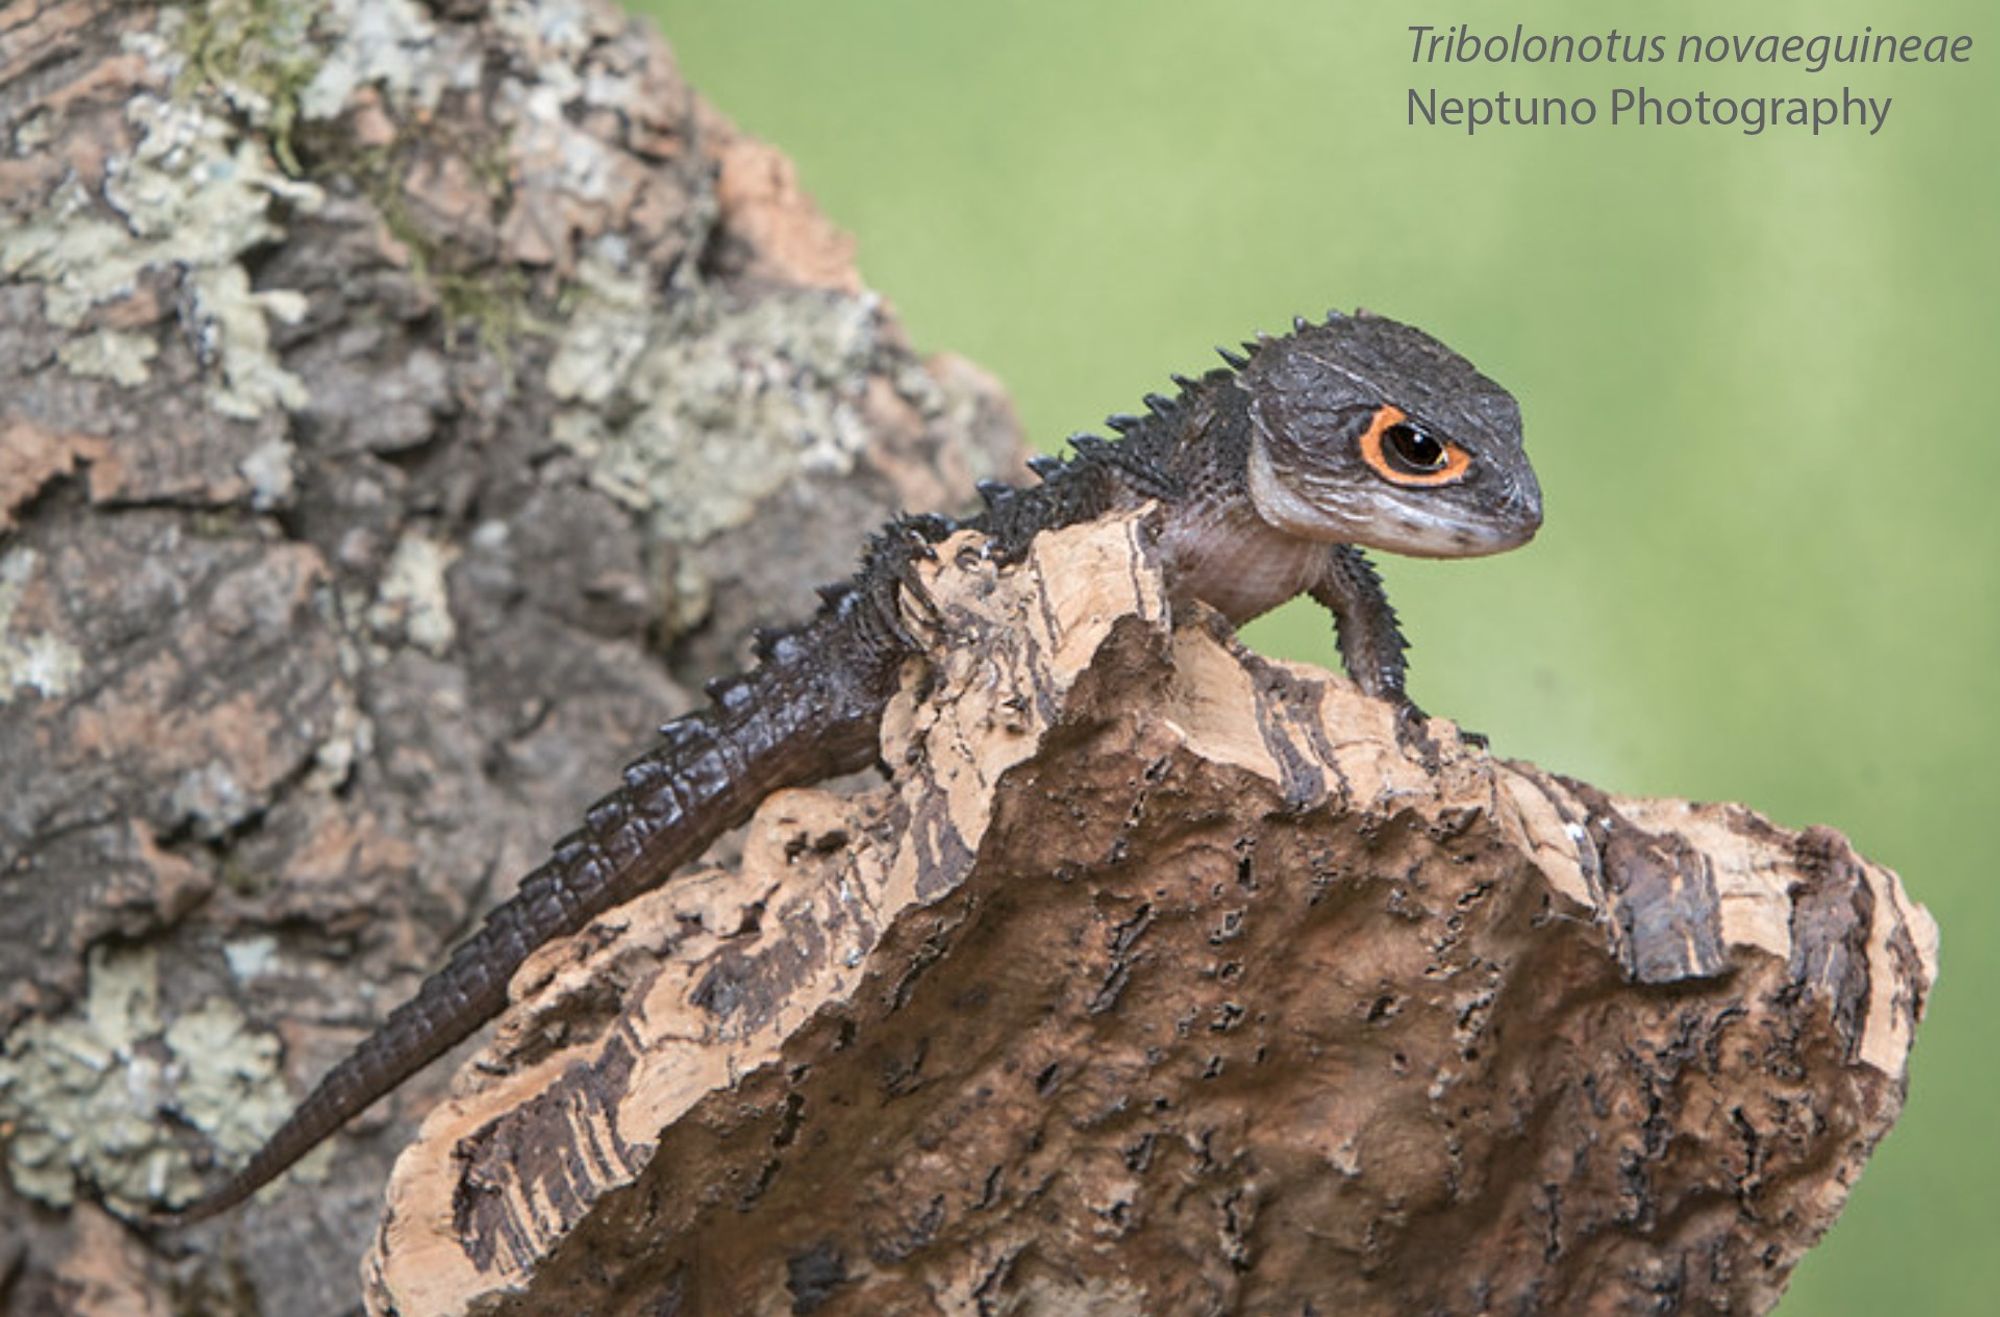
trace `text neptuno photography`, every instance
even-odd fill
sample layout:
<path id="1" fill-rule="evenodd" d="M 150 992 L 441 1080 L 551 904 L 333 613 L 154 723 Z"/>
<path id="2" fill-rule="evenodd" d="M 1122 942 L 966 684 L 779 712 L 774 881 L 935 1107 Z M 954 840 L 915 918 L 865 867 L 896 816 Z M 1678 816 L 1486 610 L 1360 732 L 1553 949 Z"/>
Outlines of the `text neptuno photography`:
<path id="1" fill-rule="evenodd" d="M 1856 88 L 1844 80 L 1854 68 L 1893 65 L 1964 65 L 1971 61 L 1973 38 L 1965 34 L 1879 32 L 1870 25 L 1854 32 L 1786 33 L 1634 33 L 1614 28 L 1594 33 L 1540 32 L 1516 23 L 1511 30 L 1483 30 L 1466 22 L 1442 26 L 1409 24 L 1412 63 L 1426 66 L 1605 65 L 1637 73 L 1649 66 L 1721 68 L 1763 66 L 1787 77 L 1812 79 L 1811 85 L 1777 86 L 1762 94 L 1719 94 L 1703 88 L 1667 87 L 1631 75 L 1598 94 L 1542 95 L 1505 87 L 1471 93 L 1430 86 L 1408 88 L 1408 124 L 1476 133 L 1489 129 L 1527 127 L 1717 128 L 1755 137 L 1773 131 L 1880 133 L 1889 120 L 1894 98 Z M 1836 89 L 1828 74 L 1844 78 Z"/>

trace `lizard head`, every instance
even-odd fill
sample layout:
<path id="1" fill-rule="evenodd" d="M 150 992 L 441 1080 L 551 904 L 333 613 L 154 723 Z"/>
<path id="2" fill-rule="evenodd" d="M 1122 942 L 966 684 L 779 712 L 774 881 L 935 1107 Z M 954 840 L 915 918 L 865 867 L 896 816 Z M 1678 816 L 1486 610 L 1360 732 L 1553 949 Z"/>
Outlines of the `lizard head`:
<path id="1" fill-rule="evenodd" d="M 1465 558 L 1519 547 L 1534 535 L 1542 520 L 1540 488 L 1523 449 L 1519 408 L 1512 396 L 1461 357 L 1418 329 L 1360 311 L 1317 324 L 1300 322 L 1292 335 L 1261 341 L 1236 373 L 1249 398 L 1251 430 L 1247 477 L 1252 500 L 1260 517 L 1286 533 L 1312 540 L 1345 542 L 1416 556 Z"/>

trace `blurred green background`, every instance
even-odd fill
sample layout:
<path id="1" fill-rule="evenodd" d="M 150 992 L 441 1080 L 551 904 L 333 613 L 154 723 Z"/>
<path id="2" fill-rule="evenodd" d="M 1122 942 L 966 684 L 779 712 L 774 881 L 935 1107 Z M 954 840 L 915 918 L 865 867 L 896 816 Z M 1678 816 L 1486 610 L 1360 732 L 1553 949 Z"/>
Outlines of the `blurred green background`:
<path id="1" fill-rule="evenodd" d="M 1743 800 L 1789 824 L 1832 823 L 1901 874 L 1942 923 L 1944 979 L 1918 1043 L 1910 1103 L 1830 1239 L 1799 1268 L 1784 1316 L 1988 1313 L 2000 1286 L 2000 1141 L 1988 1117 L 2000 1075 L 1989 1012 L 2000 997 L 2000 889 L 1977 838 L 1993 799 L 2000 714 L 2000 450 L 1992 418 L 2000 339 L 2000 53 L 1992 3 L 1554 3 L 1416 8 L 1341 0 L 940 3 L 936 0 L 638 0 L 659 19 L 693 82 L 728 114 L 789 152 L 824 209 L 858 236 L 864 277 L 894 302 L 921 348 L 962 352 L 1000 374 L 1042 447 L 1213 361 L 1210 348 L 1333 306 L 1362 305 L 1430 328 L 1517 392 L 1546 494 L 1546 530 L 1526 551 L 1478 563 L 1385 563 L 1413 642 L 1413 691 L 1423 704 L 1489 733 L 1496 748 L 1621 791 Z M 1940 31 L 1975 35 L 1970 65 L 1791 68 L 1412 66 L 1407 23 L 1470 21 L 1485 30 L 1696 32 Z M 1892 95 L 1882 133 L 1623 127 L 1456 130 L 1407 125 L 1407 88 L 1599 96 L 1636 81 L 1662 93 Z M 1330 662 L 1325 621 L 1296 607 L 1252 629 L 1264 650 Z"/>

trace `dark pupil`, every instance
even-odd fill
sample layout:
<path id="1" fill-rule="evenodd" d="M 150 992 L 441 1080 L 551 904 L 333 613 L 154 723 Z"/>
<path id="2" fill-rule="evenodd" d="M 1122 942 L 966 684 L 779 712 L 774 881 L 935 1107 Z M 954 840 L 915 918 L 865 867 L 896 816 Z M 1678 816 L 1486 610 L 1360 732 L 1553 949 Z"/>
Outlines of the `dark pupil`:
<path id="1" fill-rule="evenodd" d="M 1435 469 L 1443 463 L 1445 454 L 1442 446 L 1425 432 L 1409 424 L 1399 423 L 1389 427 L 1383 434 L 1393 456 L 1410 467 L 1420 470 Z"/>

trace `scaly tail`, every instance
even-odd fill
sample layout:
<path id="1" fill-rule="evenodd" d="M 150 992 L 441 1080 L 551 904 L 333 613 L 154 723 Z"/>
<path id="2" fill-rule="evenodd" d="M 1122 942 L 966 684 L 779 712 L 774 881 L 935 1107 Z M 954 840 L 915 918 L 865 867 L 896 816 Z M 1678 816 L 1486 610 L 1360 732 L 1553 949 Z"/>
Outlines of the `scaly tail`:
<path id="1" fill-rule="evenodd" d="M 926 522 L 913 534 L 901 523 L 876 541 L 858 582 L 825 591 L 822 611 L 803 628 L 759 638 L 760 665 L 747 674 L 710 683 L 711 706 L 662 727 L 662 744 L 625 768 L 623 785 L 587 810 L 584 826 L 558 843 L 550 860 L 524 878 L 516 895 L 488 915 L 479 930 L 354 1052 L 331 1071 L 253 1158 L 220 1187 L 164 1220 L 180 1225 L 216 1215 L 248 1198 L 357 1114 L 477 1029 L 503 1007 L 510 978 L 533 950 L 657 884 L 747 817 L 772 791 L 866 768 L 876 757 L 881 714 L 914 643 L 896 613 L 898 584 L 908 582 L 908 560 L 940 531 Z"/>

